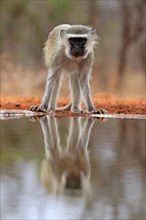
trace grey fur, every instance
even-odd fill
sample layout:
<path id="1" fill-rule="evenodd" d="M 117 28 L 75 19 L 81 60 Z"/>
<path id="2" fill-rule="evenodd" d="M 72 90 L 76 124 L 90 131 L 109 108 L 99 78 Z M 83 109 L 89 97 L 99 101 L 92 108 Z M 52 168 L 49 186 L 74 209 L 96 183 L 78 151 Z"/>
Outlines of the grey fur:
<path id="1" fill-rule="evenodd" d="M 49 65 L 48 76 L 44 96 L 41 104 L 39 108 L 36 109 L 39 111 L 44 110 L 48 111 L 63 110 L 68 110 L 70 109 L 74 112 L 81 112 L 81 102 L 82 94 L 88 110 L 89 111 L 96 111 L 91 98 L 89 81 L 92 70 L 93 61 L 94 57 L 94 46 L 98 37 L 95 30 L 91 27 L 80 25 L 60 25 L 55 28 L 50 34 L 44 50 L 45 52 L 45 56 L 46 64 Z M 60 86 L 61 81 L 61 77 L 63 72 L 70 76 L 70 89 L 71 91 L 72 103 L 66 107 L 68 108 L 63 107 L 63 109 L 57 109 L 56 104 Z M 70 53 L 70 46 L 68 40 L 69 36 L 80 37 L 84 36 L 87 40 L 85 47 L 85 55 L 80 57 L 73 57 Z"/>

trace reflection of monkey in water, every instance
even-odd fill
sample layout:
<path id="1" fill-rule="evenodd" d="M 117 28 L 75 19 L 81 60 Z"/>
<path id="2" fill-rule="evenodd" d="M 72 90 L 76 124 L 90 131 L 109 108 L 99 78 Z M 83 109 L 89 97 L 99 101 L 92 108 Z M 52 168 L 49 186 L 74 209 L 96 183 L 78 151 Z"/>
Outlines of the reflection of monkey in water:
<path id="1" fill-rule="evenodd" d="M 90 176 L 90 168 L 88 152 L 88 145 L 90 134 L 94 121 L 90 118 L 86 119 L 84 127 L 81 132 L 81 123 L 80 118 L 70 118 L 71 122 L 70 127 L 67 148 L 62 148 L 60 144 L 60 139 L 58 133 L 58 125 L 57 118 L 51 117 L 40 118 L 40 121 L 44 137 L 45 146 L 46 158 L 43 162 L 42 167 L 42 179 L 44 183 L 49 191 L 58 192 L 68 189 L 75 189 L 84 190 L 88 191 Z"/>

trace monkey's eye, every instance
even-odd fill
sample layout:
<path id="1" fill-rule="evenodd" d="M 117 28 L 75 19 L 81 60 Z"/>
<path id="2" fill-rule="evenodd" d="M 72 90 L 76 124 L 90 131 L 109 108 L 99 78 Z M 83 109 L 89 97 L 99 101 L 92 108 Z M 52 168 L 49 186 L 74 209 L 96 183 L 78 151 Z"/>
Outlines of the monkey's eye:
<path id="1" fill-rule="evenodd" d="M 87 41 L 87 39 L 86 38 L 81 38 L 80 43 L 83 47 L 86 43 Z"/>
<path id="2" fill-rule="evenodd" d="M 74 38 L 69 38 L 69 42 L 71 46 L 74 46 L 75 41 Z"/>

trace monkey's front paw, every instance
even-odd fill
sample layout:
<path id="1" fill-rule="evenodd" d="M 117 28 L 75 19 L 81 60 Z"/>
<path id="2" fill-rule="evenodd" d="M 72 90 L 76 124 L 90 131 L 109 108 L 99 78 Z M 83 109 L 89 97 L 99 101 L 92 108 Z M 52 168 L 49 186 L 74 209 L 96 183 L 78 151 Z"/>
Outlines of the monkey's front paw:
<path id="1" fill-rule="evenodd" d="M 92 114 L 108 114 L 108 111 L 104 109 L 95 109 L 90 112 Z"/>
<path id="2" fill-rule="evenodd" d="M 106 120 L 108 119 L 103 116 L 98 116 L 97 118 L 96 114 L 101 115 L 108 114 L 108 111 L 104 109 L 96 109 L 90 112 L 90 113 L 94 115 L 95 114 L 96 119 L 97 119 L 102 122 L 108 121 Z M 93 115 L 93 117 L 94 117 L 94 116 Z"/>
<path id="3" fill-rule="evenodd" d="M 41 106 L 32 105 L 29 109 L 29 111 L 38 112 L 46 112 L 48 111 L 44 108 L 39 107 Z"/>

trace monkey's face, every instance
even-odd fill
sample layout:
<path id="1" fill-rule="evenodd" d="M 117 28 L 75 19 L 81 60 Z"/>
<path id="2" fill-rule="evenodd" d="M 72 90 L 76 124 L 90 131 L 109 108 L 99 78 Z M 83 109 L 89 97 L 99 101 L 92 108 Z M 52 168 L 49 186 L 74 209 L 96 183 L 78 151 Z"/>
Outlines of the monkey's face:
<path id="1" fill-rule="evenodd" d="M 70 47 L 70 52 L 71 56 L 78 58 L 79 57 L 84 57 L 86 53 L 86 46 L 87 38 L 83 37 L 71 37 L 68 39 Z"/>
<path id="2" fill-rule="evenodd" d="M 86 26 L 80 25 L 74 25 L 72 26 L 66 30 L 61 30 L 60 35 L 65 48 L 65 55 L 72 60 L 79 60 L 86 59 L 89 53 L 93 52 L 93 50 L 95 43 L 97 43 L 98 36 L 97 35 L 95 29 Z"/>

